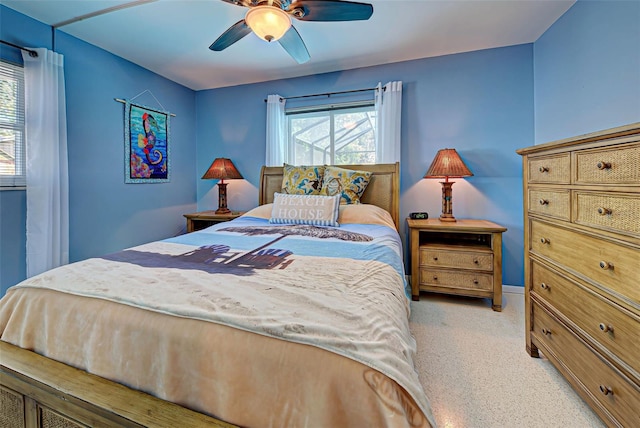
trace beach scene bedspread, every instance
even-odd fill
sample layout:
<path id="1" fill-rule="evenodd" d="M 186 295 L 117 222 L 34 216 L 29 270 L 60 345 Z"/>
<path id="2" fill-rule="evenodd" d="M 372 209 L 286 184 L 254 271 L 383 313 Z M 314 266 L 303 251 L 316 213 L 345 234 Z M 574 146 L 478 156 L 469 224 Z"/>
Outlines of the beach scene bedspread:
<path id="1" fill-rule="evenodd" d="M 204 230 L 127 249 L 116 253 L 63 266 L 33 277 L 10 289 L 43 288 L 80 296 L 97 298 L 165 314 L 216 323 L 274 338 L 314 346 L 354 360 L 372 368 L 394 380 L 412 397 L 424 417 L 433 425 L 431 410 L 414 367 L 416 344 L 409 330 L 410 290 L 405 280 L 402 256 L 402 244 L 396 231 L 381 225 L 347 224 L 336 228 L 305 225 L 275 225 L 262 218 L 243 216 L 232 221 L 218 224 Z"/>

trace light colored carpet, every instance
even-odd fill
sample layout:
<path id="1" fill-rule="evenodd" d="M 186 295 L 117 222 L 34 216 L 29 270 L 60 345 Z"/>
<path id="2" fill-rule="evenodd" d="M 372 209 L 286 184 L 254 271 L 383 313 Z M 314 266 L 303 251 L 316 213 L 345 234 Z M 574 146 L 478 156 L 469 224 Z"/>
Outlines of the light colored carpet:
<path id="1" fill-rule="evenodd" d="M 503 312 L 494 312 L 491 308 L 490 300 L 428 294 L 422 293 L 420 302 L 411 302 L 412 311 L 410 325 L 417 342 L 417 354 L 416 365 L 425 391 L 430 400 L 435 418 L 439 428 L 556 427 L 571 428 L 604 427 L 603 423 L 581 399 L 546 358 L 531 358 L 525 350 L 524 327 L 524 295 L 514 293 L 503 293 Z"/>

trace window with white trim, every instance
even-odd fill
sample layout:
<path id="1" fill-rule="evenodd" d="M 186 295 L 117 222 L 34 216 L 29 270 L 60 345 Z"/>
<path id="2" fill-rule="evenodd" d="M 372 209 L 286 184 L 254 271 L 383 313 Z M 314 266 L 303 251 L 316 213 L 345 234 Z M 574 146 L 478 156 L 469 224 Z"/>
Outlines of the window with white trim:
<path id="1" fill-rule="evenodd" d="M 286 111 L 289 139 L 288 147 L 290 163 L 298 165 L 310 165 L 371 164 L 375 163 L 376 157 L 375 130 L 376 126 L 376 113 L 373 101 L 351 103 L 290 109 Z"/>
<path id="2" fill-rule="evenodd" d="M 25 129 L 24 74 L 23 67 L 4 61 L 0 61 L 0 187 L 17 187 L 26 185 L 25 138 Z"/>

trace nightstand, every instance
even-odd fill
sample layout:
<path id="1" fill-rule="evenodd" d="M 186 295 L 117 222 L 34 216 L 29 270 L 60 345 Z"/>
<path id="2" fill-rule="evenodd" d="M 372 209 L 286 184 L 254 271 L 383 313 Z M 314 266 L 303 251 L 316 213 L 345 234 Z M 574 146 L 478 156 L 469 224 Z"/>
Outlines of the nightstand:
<path id="1" fill-rule="evenodd" d="M 421 291 L 486 298 L 491 298 L 493 311 L 502 311 L 502 235 L 507 229 L 490 221 L 482 220 L 459 219 L 455 222 L 443 222 L 438 219 L 407 220 L 410 231 L 411 270 L 412 300 L 419 300 Z"/>
<path id="2" fill-rule="evenodd" d="M 216 214 L 214 209 L 208 211 L 204 211 L 188 214 L 183 214 L 187 222 L 187 233 L 197 231 L 208 227 L 215 224 L 232 220 L 244 214 L 246 212 L 231 212 L 227 214 Z"/>

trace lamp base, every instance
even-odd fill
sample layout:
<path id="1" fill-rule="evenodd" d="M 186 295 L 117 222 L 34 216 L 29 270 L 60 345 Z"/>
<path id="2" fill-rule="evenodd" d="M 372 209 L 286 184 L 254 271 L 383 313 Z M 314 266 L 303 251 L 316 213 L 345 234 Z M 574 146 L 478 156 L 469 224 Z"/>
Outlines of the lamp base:
<path id="1" fill-rule="evenodd" d="M 226 191 L 227 185 L 228 184 L 221 181 L 218 183 L 219 191 L 219 206 L 217 210 L 214 212 L 217 214 L 228 214 L 231 212 L 227 207 L 227 195 Z"/>
<path id="2" fill-rule="evenodd" d="M 440 221 L 447 222 L 455 222 L 457 221 L 455 217 L 453 215 L 449 214 L 441 214 L 439 218 Z"/>
<path id="3" fill-rule="evenodd" d="M 445 181 L 446 182 L 441 182 L 442 186 L 442 213 L 439 217 L 440 221 L 447 222 L 456 222 L 456 220 L 452 213 L 452 186 L 455 182 Z"/>

